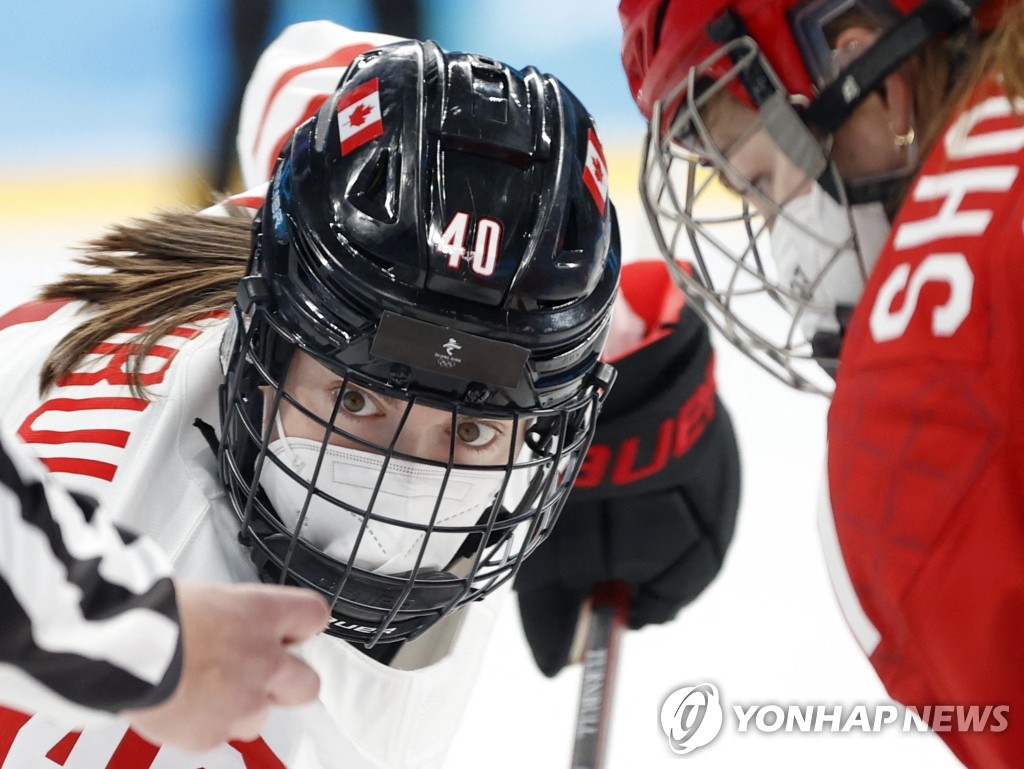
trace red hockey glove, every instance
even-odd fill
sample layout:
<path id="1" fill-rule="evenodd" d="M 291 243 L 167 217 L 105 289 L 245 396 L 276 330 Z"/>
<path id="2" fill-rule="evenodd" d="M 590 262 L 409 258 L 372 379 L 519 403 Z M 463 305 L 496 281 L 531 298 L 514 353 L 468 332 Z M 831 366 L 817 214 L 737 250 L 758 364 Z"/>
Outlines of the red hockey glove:
<path id="1" fill-rule="evenodd" d="M 708 585 L 719 570 L 733 533 L 739 498 L 739 457 L 730 417 L 715 394 L 712 353 L 707 326 L 676 298 L 671 312 L 665 314 L 665 303 L 642 302 L 627 294 L 632 306 L 661 316 L 646 319 L 648 332 L 642 344 L 613 363 L 620 373 L 601 413 L 595 438 L 577 483 L 550 537 L 523 564 L 515 582 L 524 629 L 539 669 L 553 677 L 568 661 L 580 607 L 595 583 L 621 579 L 631 586 L 629 625 L 634 628 L 670 620 Z"/>

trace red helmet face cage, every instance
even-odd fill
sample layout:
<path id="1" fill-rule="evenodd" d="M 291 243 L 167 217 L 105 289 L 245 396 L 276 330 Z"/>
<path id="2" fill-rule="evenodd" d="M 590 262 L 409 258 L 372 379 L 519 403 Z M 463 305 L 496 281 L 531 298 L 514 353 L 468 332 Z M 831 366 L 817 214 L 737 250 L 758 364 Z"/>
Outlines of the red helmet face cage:
<path id="1" fill-rule="evenodd" d="M 922 0 L 709 0 L 621 0 L 619 12 L 624 32 L 622 59 L 633 96 L 645 117 L 650 118 L 654 103 L 664 99 L 690 71 L 728 40 L 716 26 L 727 15 L 741 23 L 741 32 L 754 40 L 789 93 L 812 100 L 817 87 L 835 75 L 825 32 L 831 22 L 856 8 L 883 28 L 920 5 Z"/>
<path id="2" fill-rule="evenodd" d="M 678 283 L 698 311 L 732 343 L 773 374 L 796 388 L 829 393 L 833 382 L 819 369 L 834 373 L 845 325 L 889 228 L 880 204 L 849 205 L 847 184 L 830 161 L 831 134 L 808 128 L 807 114 L 822 87 L 827 86 L 848 63 L 832 54 L 837 33 L 850 24 L 880 31 L 890 27 L 919 2 L 901 1 L 899 10 L 882 0 L 814 0 L 758 2 L 624 0 L 619 8 L 625 32 L 623 60 L 636 101 L 650 122 L 642 166 L 641 194 L 656 237 Z M 861 189 L 881 190 L 910 165 L 885 176 L 856 180 Z M 724 102 L 733 106 L 727 119 L 720 108 Z M 679 262 L 694 262 L 693 273 L 681 268 Z M 821 215 L 807 216 L 809 200 Z M 717 110 L 719 118 L 715 130 L 708 124 Z M 761 161 L 751 162 L 750 154 L 760 151 Z"/>
<path id="3" fill-rule="evenodd" d="M 750 38 L 741 38 L 724 47 L 693 69 L 680 89 L 679 103 L 671 120 L 662 116 L 663 101 L 655 104 L 641 167 L 641 195 L 658 244 L 676 281 L 705 319 L 733 344 L 767 370 L 798 389 L 830 393 L 832 380 L 823 372 L 835 369 L 837 348 L 828 341 L 842 330 L 840 302 L 851 285 L 859 293 L 867 273 L 852 222 L 824 235 L 796 219 L 792 210 L 811 188 L 825 181 L 842 195 L 842 190 L 817 138 L 805 126 L 778 79 Z M 732 97 L 733 86 L 752 71 L 775 91 L 757 111 Z M 807 258 L 775 260 L 771 243 L 773 233 L 796 230 L 810 247 Z M 733 109 L 725 113 L 717 110 L 724 102 Z M 713 130 L 709 120 L 720 129 L 727 122 L 729 131 Z M 692 272 L 680 265 L 692 262 Z"/>

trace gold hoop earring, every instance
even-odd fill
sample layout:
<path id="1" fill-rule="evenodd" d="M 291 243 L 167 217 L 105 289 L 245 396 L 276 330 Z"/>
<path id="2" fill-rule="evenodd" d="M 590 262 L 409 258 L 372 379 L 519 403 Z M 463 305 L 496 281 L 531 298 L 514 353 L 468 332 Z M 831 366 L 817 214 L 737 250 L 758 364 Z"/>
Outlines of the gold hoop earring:
<path id="1" fill-rule="evenodd" d="M 898 150 L 909 146 L 914 143 L 916 136 L 915 131 L 913 127 L 909 127 L 906 133 L 902 134 L 898 133 L 893 128 L 894 140 L 894 145 Z"/>

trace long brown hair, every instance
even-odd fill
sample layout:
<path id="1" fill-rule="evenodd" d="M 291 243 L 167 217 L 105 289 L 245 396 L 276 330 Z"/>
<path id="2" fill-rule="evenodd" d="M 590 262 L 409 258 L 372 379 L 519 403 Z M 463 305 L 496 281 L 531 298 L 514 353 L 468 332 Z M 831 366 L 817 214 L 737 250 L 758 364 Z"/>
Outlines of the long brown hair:
<path id="1" fill-rule="evenodd" d="M 199 315 L 231 306 L 249 258 L 251 219 L 236 210 L 228 217 L 214 217 L 193 212 L 169 212 L 115 226 L 101 237 L 82 246 L 84 253 L 77 260 L 86 270 L 67 274 L 40 290 L 40 300 L 69 299 L 87 302 L 92 313 L 56 345 L 44 363 L 40 376 L 41 393 L 70 373 L 95 346 L 117 333 L 139 326 L 146 326 L 126 342 L 133 356 L 129 373 L 133 391 L 141 398 L 147 395 L 139 383 L 144 358 L 158 340 L 171 329 Z"/>
<path id="2" fill-rule="evenodd" d="M 1001 74 L 1006 94 L 1016 113 L 1015 97 L 1024 95 L 1024 4 L 1014 3 L 1004 10 L 997 25 L 989 31 L 980 32 L 975 28 L 965 30 L 946 40 L 933 42 L 923 50 L 913 67 L 915 86 L 915 107 L 919 120 L 920 158 L 926 157 L 950 121 L 982 81 L 994 73 Z"/>

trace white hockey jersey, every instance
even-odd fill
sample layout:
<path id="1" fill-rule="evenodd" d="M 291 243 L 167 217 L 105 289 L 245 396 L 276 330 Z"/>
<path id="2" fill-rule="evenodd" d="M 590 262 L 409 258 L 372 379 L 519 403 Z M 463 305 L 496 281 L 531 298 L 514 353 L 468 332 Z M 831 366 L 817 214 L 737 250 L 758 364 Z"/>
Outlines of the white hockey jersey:
<path id="1" fill-rule="evenodd" d="M 116 346 L 127 334 L 98 346 L 93 355 L 41 399 L 37 394 L 40 367 L 48 351 L 82 319 L 80 304 L 49 302 L 22 306 L 0 319 L 0 358 L 5 361 L 0 393 L 5 419 L 69 489 L 95 496 L 115 523 L 148 534 L 168 553 L 179 576 L 200 580 L 255 581 L 255 571 L 237 537 L 238 526 L 218 479 L 214 453 L 193 424 L 196 419 L 218 425 L 217 391 L 222 378 L 219 350 L 226 312 L 178 327 L 160 341 L 144 367 L 151 400 L 136 397 L 126 384 L 127 353 Z M 232 744 L 198 757 L 146 744 L 118 720 L 88 725 L 78 733 L 46 716 L 0 708 L 0 767 L 7 769 L 60 765 L 68 769 L 364 769 L 439 767 L 467 701 L 494 618 L 497 596 L 465 608 L 409 646 L 392 667 L 381 665 L 339 639 L 322 635 L 305 644 L 300 652 L 318 672 L 323 684 L 318 702 L 301 708 L 273 710 L 259 740 Z M 412 653 L 434 663 L 418 666 Z"/>

